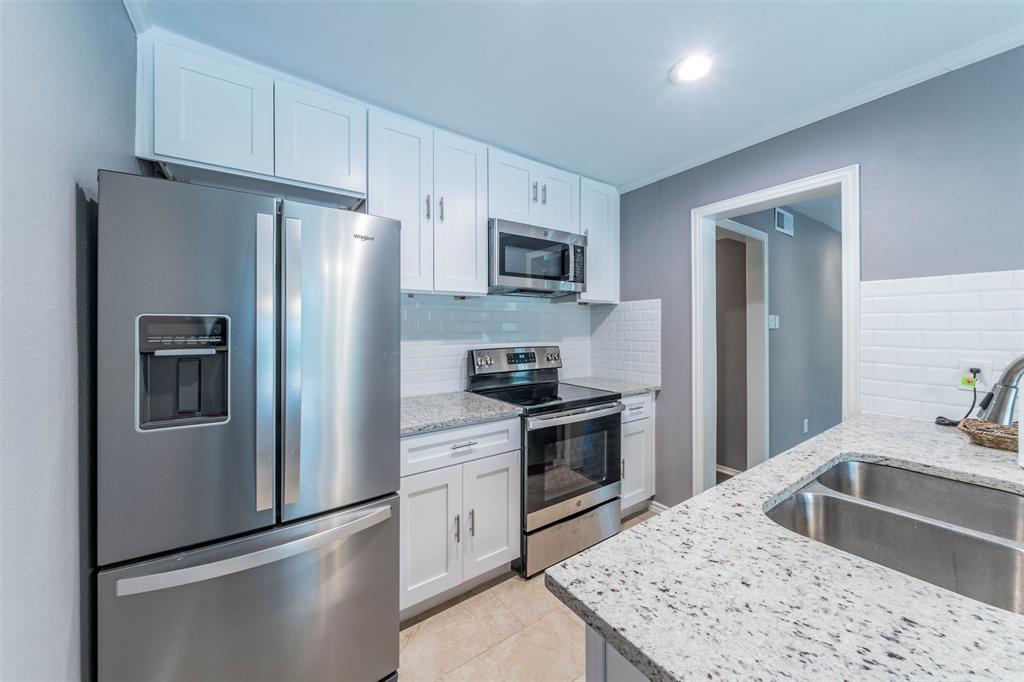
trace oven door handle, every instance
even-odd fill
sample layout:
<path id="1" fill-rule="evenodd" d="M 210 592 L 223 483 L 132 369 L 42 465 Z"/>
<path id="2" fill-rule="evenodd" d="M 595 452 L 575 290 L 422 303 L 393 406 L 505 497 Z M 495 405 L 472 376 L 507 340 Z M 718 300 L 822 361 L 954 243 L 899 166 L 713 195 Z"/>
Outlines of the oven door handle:
<path id="1" fill-rule="evenodd" d="M 618 402 L 607 404 L 562 412 L 547 416 L 528 418 L 526 422 L 527 431 L 530 431 L 586 421 L 621 413 L 625 409 L 623 403 Z"/>

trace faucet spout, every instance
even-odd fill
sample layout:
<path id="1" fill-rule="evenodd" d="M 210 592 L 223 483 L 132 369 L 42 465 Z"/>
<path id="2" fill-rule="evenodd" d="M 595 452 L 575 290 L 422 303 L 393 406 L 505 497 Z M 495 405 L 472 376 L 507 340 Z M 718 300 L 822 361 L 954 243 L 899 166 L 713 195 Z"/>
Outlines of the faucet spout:
<path id="1" fill-rule="evenodd" d="M 993 423 L 1005 425 L 1011 424 L 1014 420 L 1014 410 L 1021 380 L 1024 376 L 1024 353 L 1010 363 L 1003 373 L 999 381 L 981 401 L 978 417 L 983 420 Z"/>

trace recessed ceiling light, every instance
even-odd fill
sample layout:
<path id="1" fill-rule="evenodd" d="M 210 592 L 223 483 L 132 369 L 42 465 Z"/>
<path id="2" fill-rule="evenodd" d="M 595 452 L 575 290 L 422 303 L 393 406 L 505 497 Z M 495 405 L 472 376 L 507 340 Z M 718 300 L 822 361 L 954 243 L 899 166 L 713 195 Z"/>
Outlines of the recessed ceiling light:
<path id="1" fill-rule="evenodd" d="M 706 52 L 708 53 L 698 53 L 687 56 L 682 59 L 673 66 L 670 72 L 670 77 L 673 82 L 679 83 L 697 80 L 708 74 L 714 65 L 715 59 L 714 53 Z"/>

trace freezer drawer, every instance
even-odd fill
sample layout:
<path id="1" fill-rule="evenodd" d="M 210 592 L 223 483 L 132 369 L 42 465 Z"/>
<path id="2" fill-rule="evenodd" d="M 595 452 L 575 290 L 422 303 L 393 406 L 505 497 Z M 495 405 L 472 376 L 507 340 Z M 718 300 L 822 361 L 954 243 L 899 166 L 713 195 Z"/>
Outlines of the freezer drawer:
<path id="1" fill-rule="evenodd" d="M 101 680 L 327 680 L 377 681 L 388 676 L 398 668 L 398 498 L 393 495 L 375 502 L 290 526 L 197 550 L 98 573 L 98 675 Z"/>

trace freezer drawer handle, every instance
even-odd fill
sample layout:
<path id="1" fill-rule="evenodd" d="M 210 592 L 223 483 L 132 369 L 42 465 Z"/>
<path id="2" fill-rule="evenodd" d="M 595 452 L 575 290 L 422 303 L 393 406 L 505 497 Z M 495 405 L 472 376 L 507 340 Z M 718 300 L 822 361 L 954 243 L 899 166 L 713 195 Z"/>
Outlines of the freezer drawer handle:
<path id="1" fill-rule="evenodd" d="M 622 403 L 613 403 L 604 405 L 561 412 L 551 416 L 531 418 L 526 421 L 528 431 L 530 431 L 586 421 L 624 412 L 624 407 Z"/>
<path id="2" fill-rule="evenodd" d="M 310 551 L 329 543 L 344 539 L 387 520 L 392 516 L 390 504 L 371 509 L 354 520 L 344 524 L 275 546 L 234 557 L 196 566 L 118 580 L 115 583 L 115 594 L 119 597 L 161 590 L 200 582 L 240 572 L 272 563 Z"/>

